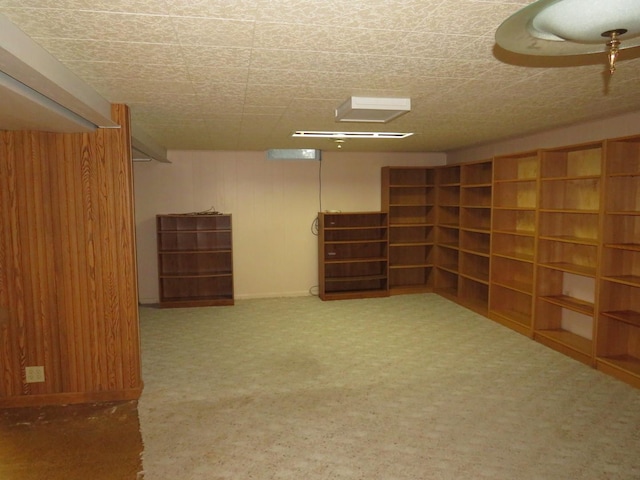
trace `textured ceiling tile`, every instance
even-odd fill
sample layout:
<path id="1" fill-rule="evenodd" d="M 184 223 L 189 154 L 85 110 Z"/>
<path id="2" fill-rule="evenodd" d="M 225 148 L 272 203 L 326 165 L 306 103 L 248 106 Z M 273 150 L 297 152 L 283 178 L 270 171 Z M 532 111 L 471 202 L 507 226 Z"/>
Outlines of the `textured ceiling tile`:
<path id="1" fill-rule="evenodd" d="M 247 20 L 251 21 L 255 19 L 257 6 L 261 2 L 258 0 L 174 0 L 169 2 L 168 10 L 171 14 L 176 16 L 197 17 L 222 18 L 237 20 Z"/>
<path id="2" fill-rule="evenodd" d="M 179 46 L 174 44 L 132 43 L 126 43 L 114 41 L 72 40 L 55 38 L 35 38 L 42 46 L 59 60 L 63 62 L 72 61 L 97 62 L 121 62 L 131 64 L 153 64 L 169 66 L 182 65 L 181 51 Z"/>
<path id="3" fill-rule="evenodd" d="M 254 47 L 259 48 L 277 50 L 288 50 L 292 48 L 311 51 L 340 52 L 357 52 L 363 37 L 370 38 L 365 30 L 352 28 L 319 26 L 312 28 L 306 25 L 273 23 L 257 23 L 255 27 L 254 40 Z M 368 48 L 372 48 L 371 42 Z"/>
<path id="4" fill-rule="evenodd" d="M 315 52 L 311 51 L 294 49 L 290 50 L 275 50 L 255 49 L 251 59 L 251 67 L 259 69 L 301 70 L 310 71 L 323 71 L 370 72 L 369 56 L 349 53 L 329 52 Z"/>
<path id="5" fill-rule="evenodd" d="M 126 39 L 130 42 L 157 43 L 178 43 L 169 17 L 157 16 L 99 12 L 59 10 L 23 9 L 9 9 L 3 11 L 10 20 L 19 25 L 24 32 L 33 37 L 47 37 L 73 39 L 98 40 L 110 41 L 114 39 Z"/>
<path id="6" fill-rule="evenodd" d="M 445 34 L 483 35 L 495 31 L 504 20 L 521 8 L 515 4 L 499 4 L 480 2 L 473 0 L 457 0 L 453 2 L 444 2 L 430 15 L 425 17 L 420 28 L 427 31 Z"/>
<path id="7" fill-rule="evenodd" d="M 194 63 L 190 63 L 187 68 L 189 72 L 188 77 L 194 84 L 201 85 L 218 84 L 227 82 L 234 84 L 244 84 L 247 80 L 249 73 L 249 69 L 240 67 L 238 68 L 230 68 L 212 65 L 202 66 Z"/>
<path id="8" fill-rule="evenodd" d="M 132 13 L 155 14 L 169 14 L 169 5 L 175 0 L 70 0 L 0 0 L 0 5 L 24 8 L 55 9 L 75 10 Z"/>
<path id="9" fill-rule="evenodd" d="M 441 4 L 443 0 L 401 1 L 392 2 L 388 0 L 331 0 L 319 2 L 311 0 L 274 0 L 269 2 L 262 2 L 262 6 L 259 10 L 257 19 L 261 21 L 291 23 L 298 23 L 336 27 L 367 28 L 398 30 L 410 30 L 416 28 L 420 25 L 422 17 L 430 14 L 434 8 Z"/>
<path id="10" fill-rule="evenodd" d="M 67 66 L 79 76 L 86 79 L 89 83 L 91 78 L 103 78 L 120 79 L 124 89 L 126 87 L 125 83 L 134 84 L 151 80 L 161 80 L 165 82 L 184 82 L 187 69 L 181 66 L 175 66 L 151 65 L 127 63 L 99 62 L 84 62 L 70 61 L 66 62 Z"/>
<path id="11" fill-rule="evenodd" d="M 220 47 L 250 47 L 253 40 L 252 29 L 253 25 L 251 22 L 234 20 L 202 18 L 194 17 L 176 17 L 171 20 L 177 33 L 177 37 L 182 45 L 204 45 Z"/>
<path id="12" fill-rule="evenodd" d="M 250 63 L 251 50 L 247 48 L 222 48 L 211 46 L 204 46 L 186 45 L 181 48 L 181 55 L 184 62 L 189 68 L 194 67 L 198 68 L 206 66 L 212 66 L 220 68 L 233 68 L 233 69 L 249 67 Z"/>

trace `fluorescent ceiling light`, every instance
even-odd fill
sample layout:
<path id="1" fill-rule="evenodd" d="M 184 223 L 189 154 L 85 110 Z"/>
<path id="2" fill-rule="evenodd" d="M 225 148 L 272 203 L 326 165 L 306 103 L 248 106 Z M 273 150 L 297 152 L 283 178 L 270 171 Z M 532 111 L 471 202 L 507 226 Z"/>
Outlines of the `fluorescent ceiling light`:
<path id="1" fill-rule="evenodd" d="M 343 122 L 356 122 L 385 123 L 411 110 L 411 102 L 410 98 L 389 98 L 367 97 L 351 97 L 335 110 L 336 120 Z"/>
<path id="2" fill-rule="evenodd" d="M 292 134 L 293 137 L 303 137 L 326 138 L 338 139 L 361 138 L 400 139 L 413 135 L 413 132 L 404 133 L 400 132 L 347 132 L 325 131 L 297 131 Z"/>

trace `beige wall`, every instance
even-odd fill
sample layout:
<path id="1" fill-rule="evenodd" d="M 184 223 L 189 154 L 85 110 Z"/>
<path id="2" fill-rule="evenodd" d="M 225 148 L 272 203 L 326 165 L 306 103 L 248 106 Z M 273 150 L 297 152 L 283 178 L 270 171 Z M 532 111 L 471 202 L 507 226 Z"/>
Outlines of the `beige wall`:
<path id="1" fill-rule="evenodd" d="M 572 145 L 611 138 L 615 138 L 640 134 L 640 112 L 633 112 L 624 115 L 582 123 L 564 128 L 557 129 L 486 145 L 452 151 L 447 153 L 447 163 L 452 164 L 492 158 L 493 156 L 530 151 L 542 148 L 549 148 Z"/>
<path id="2" fill-rule="evenodd" d="M 158 299 L 155 224 L 155 215 L 161 213 L 184 213 L 206 210 L 212 207 L 219 211 L 233 214 L 235 298 L 305 295 L 317 284 L 317 237 L 310 231 L 318 210 L 371 211 L 380 210 L 380 168 L 386 165 L 443 165 L 447 159 L 444 153 L 369 153 L 323 152 L 323 161 L 268 161 L 265 152 L 199 151 L 170 151 L 171 164 L 154 162 L 136 163 L 134 167 L 139 281 L 139 295 L 141 303 L 155 303 Z M 322 202 L 320 206 L 320 177 L 322 189 Z"/>

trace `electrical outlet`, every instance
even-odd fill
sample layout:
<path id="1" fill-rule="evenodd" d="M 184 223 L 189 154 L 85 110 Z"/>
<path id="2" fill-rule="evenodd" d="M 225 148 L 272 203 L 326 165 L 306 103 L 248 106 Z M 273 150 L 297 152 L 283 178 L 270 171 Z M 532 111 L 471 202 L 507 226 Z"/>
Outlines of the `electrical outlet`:
<path id="1" fill-rule="evenodd" d="M 45 380 L 44 366 L 28 366 L 30 367 L 25 367 L 25 371 L 26 383 L 37 383 L 46 381 Z"/>

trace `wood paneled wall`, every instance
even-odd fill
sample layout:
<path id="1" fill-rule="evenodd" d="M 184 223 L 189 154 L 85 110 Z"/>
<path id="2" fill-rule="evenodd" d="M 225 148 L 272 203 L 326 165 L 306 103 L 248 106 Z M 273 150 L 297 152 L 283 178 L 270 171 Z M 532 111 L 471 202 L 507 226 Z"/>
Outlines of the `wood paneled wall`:
<path id="1" fill-rule="evenodd" d="M 142 387 L 140 358 L 130 135 L 128 107 L 115 104 L 112 108 L 112 118 L 122 126 L 118 129 L 101 129 L 89 134 L 60 134 L 40 132 L 0 132 L 0 407 L 120 400 L 138 398 Z M 44 366 L 45 383 L 25 383 L 26 366 Z"/>

